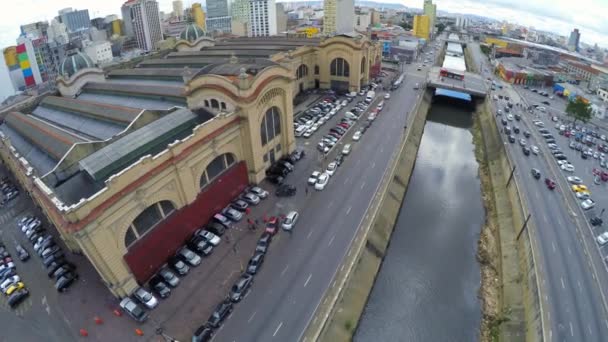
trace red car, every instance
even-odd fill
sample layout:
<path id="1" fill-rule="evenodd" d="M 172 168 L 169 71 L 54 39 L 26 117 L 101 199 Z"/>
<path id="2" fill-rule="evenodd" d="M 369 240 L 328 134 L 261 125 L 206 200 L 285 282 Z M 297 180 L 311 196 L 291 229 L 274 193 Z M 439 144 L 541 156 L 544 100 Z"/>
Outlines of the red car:
<path id="1" fill-rule="evenodd" d="M 350 126 L 346 123 L 341 123 L 337 125 L 346 129 L 350 128 L 348 127 Z"/>
<path id="2" fill-rule="evenodd" d="M 556 185 L 556 183 L 552 180 L 548 178 L 546 178 L 545 181 L 545 183 L 550 190 L 551 190 L 555 189 Z"/>
<path id="3" fill-rule="evenodd" d="M 602 171 L 601 174 L 601 180 L 605 182 L 608 181 L 608 172 Z"/>
<path id="4" fill-rule="evenodd" d="M 269 218 L 267 223 L 266 225 L 265 232 L 271 234 L 271 235 L 275 235 L 277 233 L 278 229 L 278 218 L 274 216 L 273 216 Z"/>

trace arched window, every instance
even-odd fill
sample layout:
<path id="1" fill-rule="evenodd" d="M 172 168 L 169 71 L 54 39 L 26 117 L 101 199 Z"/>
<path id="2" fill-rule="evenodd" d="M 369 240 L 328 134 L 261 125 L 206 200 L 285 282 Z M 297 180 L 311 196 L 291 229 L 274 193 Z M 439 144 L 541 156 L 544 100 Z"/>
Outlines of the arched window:
<path id="1" fill-rule="evenodd" d="M 201 176 L 200 181 L 200 188 L 203 188 L 214 180 L 224 171 L 231 166 L 236 162 L 236 158 L 233 154 L 228 153 L 218 156 L 214 159 L 207 165 L 206 169 Z"/>
<path id="2" fill-rule="evenodd" d="M 366 61 L 365 57 L 363 57 L 361 63 L 361 74 L 363 75 L 365 72 Z"/>
<path id="3" fill-rule="evenodd" d="M 320 71 L 319 72 L 319 67 L 320 66 L 316 65 L 314 67 L 314 74 L 317 75 L 318 75 Z"/>
<path id="4" fill-rule="evenodd" d="M 308 75 L 308 68 L 305 64 L 301 64 L 298 68 L 296 73 L 296 77 L 298 80 Z"/>
<path id="5" fill-rule="evenodd" d="M 265 146 L 266 144 L 277 136 L 281 134 L 281 122 L 279 108 L 275 106 L 268 109 L 262 120 L 260 127 L 260 131 L 262 146 Z"/>
<path id="6" fill-rule="evenodd" d="M 331 62 L 330 67 L 330 72 L 331 76 L 349 77 L 350 73 L 349 66 L 348 62 L 345 59 L 341 58 L 336 58 Z"/>
<path id="7" fill-rule="evenodd" d="M 219 104 L 218 100 L 214 99 L 212 99 L 211 102 L 211 108 L 215 109 L 219 109 Z"/>
<path id="8" fill-rule="evenodd" d="M 226 104 L 225 102 L 222 102 L 220 103 L 221 107 L 222 110 L 226 110 L 227 109 Z"/>
<path id="9" fill-rule="evenodd" d="M 164 200 L 155 203 L 148 207 L 133 220 L 126 233 L 124 242 L 126 247 L 128 248 L 153 228 L 177 210 L 171 201 Z"/>
<path id="10" fill-rule="evenodd" d="M 209 101 L 208 100 L 204 100 L 204 106 L 208 108 L 209 106 Z"/>

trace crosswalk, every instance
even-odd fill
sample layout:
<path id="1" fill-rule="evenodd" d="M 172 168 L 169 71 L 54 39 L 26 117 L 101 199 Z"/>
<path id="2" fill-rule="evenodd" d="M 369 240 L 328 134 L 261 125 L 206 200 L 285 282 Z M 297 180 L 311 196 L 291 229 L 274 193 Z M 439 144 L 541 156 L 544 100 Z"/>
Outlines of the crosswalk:
<path id="1" fill-rule="evenodd" d="M 11 208 L 1 213 L 0 214 L 0 225 L 6 224 L 5 223 L 13 220 L 15 214 L 14 209 L 15 208 Z"/>

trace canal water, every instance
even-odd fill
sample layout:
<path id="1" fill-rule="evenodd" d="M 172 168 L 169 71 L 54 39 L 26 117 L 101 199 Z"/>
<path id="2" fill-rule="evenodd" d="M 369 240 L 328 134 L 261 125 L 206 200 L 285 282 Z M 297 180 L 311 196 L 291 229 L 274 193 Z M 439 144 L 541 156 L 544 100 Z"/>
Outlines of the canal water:
<path id="1" fill-rule="evenodd" d="M 484 220 L 484 209 L 482 204 L 477 162 L 474 155 L 474 145 L 471 130 L 473 123 L 471 106 L 446 100 L 435 100 L 429 113 L 414 169 L 389 247 L 354 338 L 354 342 L 433 341 L 441 342 L 452 341 L 472 342 L 478 340 L 481 311 L 477 294 L 480 284 L 480 269 L 476 260 L 477 242 Z"/>

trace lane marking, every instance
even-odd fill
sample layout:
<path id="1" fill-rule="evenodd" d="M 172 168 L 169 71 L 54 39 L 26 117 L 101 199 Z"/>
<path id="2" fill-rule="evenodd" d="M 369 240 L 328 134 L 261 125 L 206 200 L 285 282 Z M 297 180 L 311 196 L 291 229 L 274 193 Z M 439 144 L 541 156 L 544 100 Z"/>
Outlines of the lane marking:
<path id="1" fill-rule="evenodd" d="M 569 322 L 570 329 L 571 335 L 572 336 L 574 336 L 573 331 L 573 326 L 571 322 Z"/>
<path id="2" fill-rule="evenodd" d="M 552 247 L 554 252 L 556 252 L 556 246 L 554 242 L 552 242 Z"/>
<path id="3" fill-rule="evenodd" d="M 309 274 L 308 278 L 307 279 L 304 284 L 304 287 L 306 287 L 312 276 L 312 274 Z"/>
<path id="4" fill-rule="evenodd" d="M 283 270 L 280 275 L 281 278 L 285 273 L 287 270 L 289 266 L 288 264 Z"/>
<path id="5" fill-rule="evenodd" d="M 360 187 L 362 190 L 364 188 L 365 184 L 365 182 L 363 182 Z"/>
<path id="6" fill-rule="evenodd" d="M 253 313 L 248 320 L 247 323 L 251 322 L 251 321 L 254 317 L 256 315 L 257 311 L 254 311 Z"/>
<path id="7" fill-rule="evenodd" d="M 308 240 L 311 236 L 313 232 L 312 229 L 307 236 L 307 238 Z"/>
<path id="8" fill-rule="evenodd" d="M 347 216 L 350 212 L 352 208 L 353 207 L 348 207 L 346 212 Z"/>
<path id="9" fill-rule="evenodd" d="M 333 242 L 335 238 L 335 235 L 333 235 L 330 240 L 328 244 L 328 247 L 331 246 L 331 245 Z"/>
<path id="10" fill-rule="evenodd" d="M 351 178 L 347 177 L 344 182 L 345 186 L 349 181 L 350 179 Z"/>
<path id="11" fill-rule="evenodd" d="M 592 330 L 590 325 L 588 323 L 587 327 L 589 331 L 589 334 L 592 335 L 593 335 Z"/>
<path id="12" fill-rule="evenodd" d="M 373 162 L 371 166 L 372 169 L 375 168 L 375 162 Z"/>
<path id="13" fill-rule="evenodd" d="M 577 281 L 579 290 L 582 294 L 583 291 L 580 281 Z"/>
<path id="14" fill-rule="evenodd" d="M 562 288 L 565 289 L 565 284 L 563 278 L 564 277 L 560 277 Z"/>
<path id="15" fill-rule="evenodd" d="M 283 324 L 283 322 L 280 322 L 280 323 L 277 327 L 274 333 L 273 332 L 273 337 L 276 336 L 276 335 L 282 326 Z"/>

